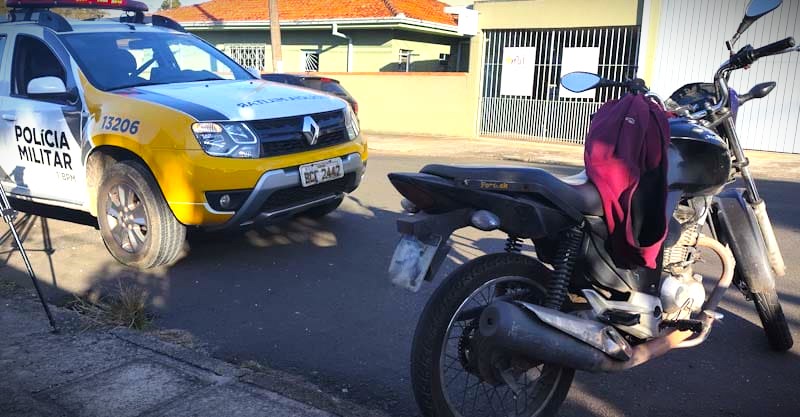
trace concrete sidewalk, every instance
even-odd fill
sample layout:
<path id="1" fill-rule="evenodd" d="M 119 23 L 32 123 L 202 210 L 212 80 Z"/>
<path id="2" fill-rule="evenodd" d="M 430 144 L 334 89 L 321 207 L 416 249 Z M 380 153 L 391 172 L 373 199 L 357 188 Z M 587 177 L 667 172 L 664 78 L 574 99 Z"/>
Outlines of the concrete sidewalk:
<path id="1" fill-rule="evenodd" d="M 400 155 L 438 157 L 464 157 L 559 165 L 583 166 L 583 146 L 552 142 L 537 142 L 518 140 L 483 138 L 471 139 L 465 138 L 443 137 L 399 136 L 375 134 L 368 134 L 370 151 Z M 793 180 L 800 178 L 800 155 L 757 151 L 745 151 L 750 160 L 752 173 L 758 178 L 769 178 Z"/>
<path id="2" fill-rule="evenodd" d="M 46 318 L 36 298 L 30 293 L 0 280 L 0 416 L 8 417 L 105 416 L 125 417 L 142 416 L 250 416 L 331 417 L 335 415 L 376 415 L 341 402 L 334 404 L 335 414 L 288 398 L 262 387 L 278 388 L 286 385 L 275 378 L 213 359 L 199 352 L 168 343 L 152 336 L 127 330 L 101 330 L 81 331 L 81 319 L 78 314 L 64 309 L 53 308 L 62 331 L 58 335 L 50 333 Z"/>

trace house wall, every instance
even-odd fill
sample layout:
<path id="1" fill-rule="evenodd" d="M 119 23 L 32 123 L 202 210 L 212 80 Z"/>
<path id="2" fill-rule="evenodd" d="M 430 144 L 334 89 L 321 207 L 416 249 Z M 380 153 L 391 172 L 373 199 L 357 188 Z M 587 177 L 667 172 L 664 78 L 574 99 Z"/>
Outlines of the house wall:
<path id="1" fill-rule="evenodd" d="M 479 22 L 481 30 L 496 29 L 549 28 L 593 27 L 604 26 L 624 26 L 637 24 L 639 0 L 514 0 L 492 1 L 476 1 L 475 8 L 479 14 Z"/>
<path id="2" fill-rule="evenodd" d="M 466 137 L 474 132 L 476 100 L 477 96 L 470 91 L 469 87 L 472 83 L 472 75 L 465 73 L 322 73 L 338 80 L 359 101 L 359 116 L 362 130 L 369 132 L 421 135 Z"/>
<path id="3" fill-rule="evenodd" d="M 402 31 L 382 30 L 349 30 L 340 27 L 339 31 L 353 39 L 353 58 L 351 72 L 367 72 L 398 71 L 399 49 L 409 49 L 419 56 L 413 56 L 411 70 L 428 72 L 448 70 L 448 66 L 443 66 L 438 63 L 439 53 L 451 53 L 459 38 L 420 34 Z M 282 35 L 282 50 L 285 72 L 304 72 L 303 51 L 316 51 L 320 54 L 319 68 L 323 72 L 347 72 L 347 40 L 332 35 L 330 30 L 283 30 Z M 272 72 L 271 52 L 268 30 L 198 30 L 193 32 L 223 50 L 229 45 L 238 44 L 258 44 L 266 46 L 266 67 L 261 69 L 266 72 Z"/>
<path id="4" fill-rule="evenodd" d="M 454 67 L 451 63 L 443 64 L 439 61 L 440 54 L 450 54 L 455 61 L 456 46 L 460 39 L 456 38 L 448 38 L 418 33 L 398 31 L 394 31 L 391 43 L 391 51 L 393 55 L 392 59 L 387 66 L 381 68 L 381 72 L 398 71 L 403 71 L 398 64 L 399 58 L 399 52 L 401 49 L 413 51 L 412 62 L 410 70 L 416 72 L 439 72 L 446 71 Z"/>

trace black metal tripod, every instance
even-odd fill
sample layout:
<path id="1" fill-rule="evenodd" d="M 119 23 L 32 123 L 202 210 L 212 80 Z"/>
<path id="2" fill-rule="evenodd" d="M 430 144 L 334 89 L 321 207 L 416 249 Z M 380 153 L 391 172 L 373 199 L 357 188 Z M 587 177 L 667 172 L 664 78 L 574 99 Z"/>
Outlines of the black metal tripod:
<path id="1" fill-rule="evenodd" d="M 11 206 L 6 193 L 0 182 L 0 210 L 4 221 L 8 224 L 9 228 L 26 266 L 27 270 L 46 314 L 52 329 L 54 333 L 59 332 L 48 305 L 40 288 L 31 264 L 15 226 L 14 222 L 17 212 Z"/>

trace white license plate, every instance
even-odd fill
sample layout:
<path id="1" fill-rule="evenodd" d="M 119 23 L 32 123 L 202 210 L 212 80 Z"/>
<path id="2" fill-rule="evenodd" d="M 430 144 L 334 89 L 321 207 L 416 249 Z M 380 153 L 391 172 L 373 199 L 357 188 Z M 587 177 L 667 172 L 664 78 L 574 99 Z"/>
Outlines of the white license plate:
<path id="1" fill-rule="evenodd" d="M 432 236 L 429 242 L 423 242 L 415 237 L 407 235 L 403 235 L 395 250 L 393 257 L 390 264 L 389 275 L 392 283 L 397 286 L 415 292 L 419 291 L 424 279 L 427 275 L 442 242 L 441 238 L 437 236 Z"/>
<path id="2" fill-rule="evenodd" d="M 335 158 L 326 160 L 300 166 L 299 169 L 302 186 L 307 187 L 338 179 L 344 177 L 343 163 L 341 158 Z"/>

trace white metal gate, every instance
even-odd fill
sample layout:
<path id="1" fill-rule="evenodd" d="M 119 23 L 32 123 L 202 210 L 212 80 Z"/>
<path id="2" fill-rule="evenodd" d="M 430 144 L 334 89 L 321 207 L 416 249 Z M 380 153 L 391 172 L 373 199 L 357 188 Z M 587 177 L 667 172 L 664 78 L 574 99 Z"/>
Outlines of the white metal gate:
<path id="1" fill-rule="evenodd" d="M 657 45 L 652 80 L 647 80 L 654 90 L 666 96 L 681 86 L 691 82 L 710 82 L 715 71 L 728 55 L 723 43 L 734 34 L 746 8 L 748 0 L 662 0 L 661 5 Z M 800 140 L 797 135 L 800 124 L 800 82 L 796 79 L 800 71 L 800 52 L 762 59 L 749 70 L 735 72 L 730 84 L 742 94 L 758 82 L 777 81 L 777 87 L 767 98 L 751 101 L 742 107 L 737 122 L 744 148 L 761 150 L 800 153 Z M 784 0 L 782 6 L 774 12 L 758 21 L 744 35 L 736 47 L 748 44 L 759 47 L 789 36 L 797 37 L 800 18 L 800 0 Z"/>
<path id="2" fill-rule="evenodd" d="M 224 52 L 239 64 L 246 68 L 250 68 L 262 71 L 266 69 L 266 56 L 267 58 L 266 47 L 264 44 L 228 44 L 224 46 Z"/>
<path id="3" fill-rule="evenodd" d="M 497 30 L 485 31 L 486 40 L 483 67 L 483 82 L 480 109 L 480 134 L 484 136 L 533 140 L 555 140 L 582 144 L 592 115 L 606 100 L 619 97 L 622 91 L 618 88 L 597 90 L 592 98 L 569 98 L 560 96 L 559 86 L 564 48 L 599 48 L 599 62 L 595 72 L 607 78 L 620 81 L 635 75 L 639 45 L 639 26 L 590 28 Z M 515 95 L 501 94 L 504 53 L 506 47 L 536 48 L 532 88 L 529 94 Z"/>

